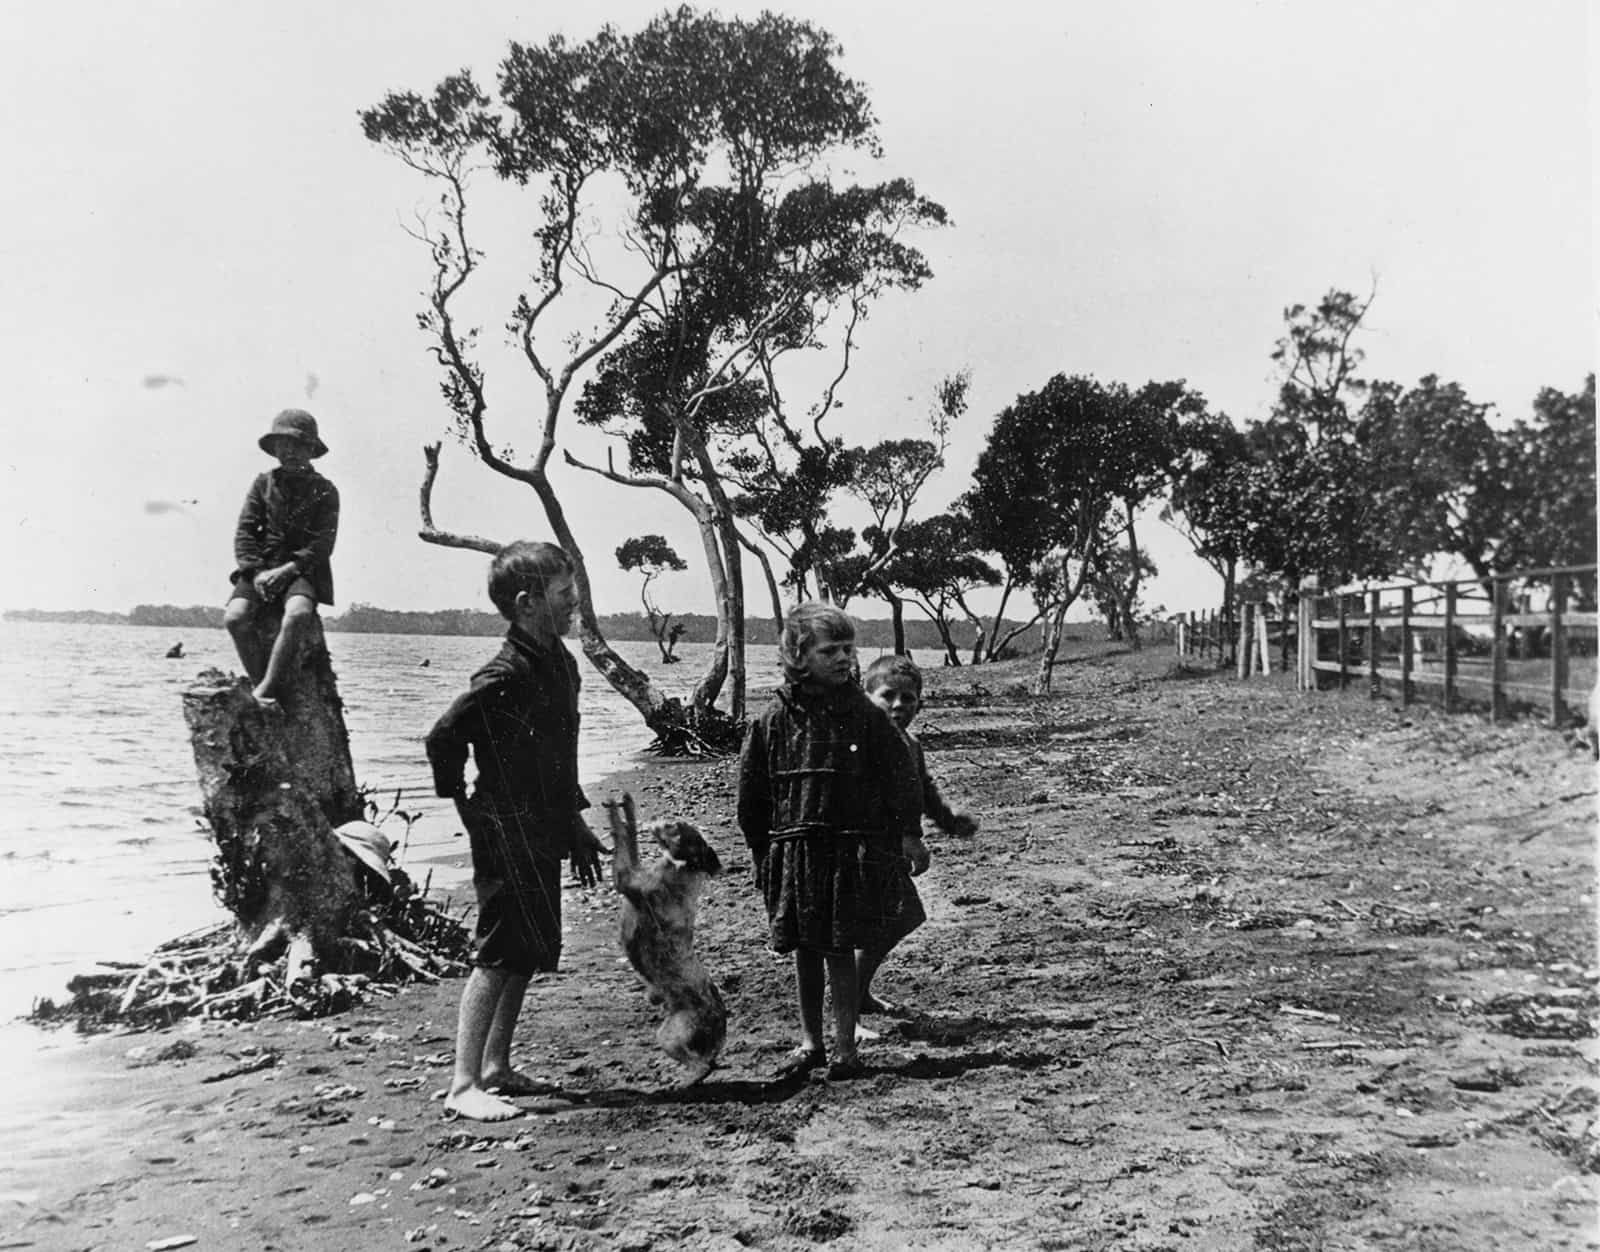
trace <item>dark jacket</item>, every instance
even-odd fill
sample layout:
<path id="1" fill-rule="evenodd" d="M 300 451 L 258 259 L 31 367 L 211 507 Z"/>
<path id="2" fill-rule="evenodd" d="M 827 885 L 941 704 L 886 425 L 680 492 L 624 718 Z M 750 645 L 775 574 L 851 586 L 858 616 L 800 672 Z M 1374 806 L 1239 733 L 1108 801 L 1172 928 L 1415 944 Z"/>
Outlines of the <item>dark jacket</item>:
<path id="1" fill-rule="evenodd" d="M 825 689 L 792 683 L 776 691 L 773 701 L 750 725 L 741 754 L 736 817 L 745 839 L 759 860 L 773 839 L 809 833 L 857 834 L 894 843 L 920 832 L 921 795 L 915 767 L 906 743 L 886 713 L 854 685 Z"/>
<path id="2" fill-rule="evenodd" d="M 927 768 L 924 750 L 917 737 L 908 730 L 902 733 L 910 750 L 918 776 L 921 793 L 921 813 L 933 822 L 940 830 L 948 832 L 956 825 L 958 818 L 943 799 Z"/>
<path id="3" fill-rule="evenodd" d="M 469 689 L 451 704 L 427 735 L 426 748 L 438 796 L 460 798 L 466 795 L 465 766 L 470 749 L 477 768 L 474 801 L 530 817 L 566 818 L 565 830 L 574 814 L 589 804 L 579 784 L 577 757 L 580 682 L 576 661 L 559 641 L 546 648 L 513 625 L 499 653 L 472 676 Z"/>
<path id="4" fill-rule="evenodd" d="M 293 560 L 300 576 L 310 581 L 319 603 L 330 605 L 334 602 L 330 557 L 335 544 L 339 519 L 339 494 L 332 483 L 313 469 L 292 474 L 281 467 L 259 474 L 249 489 L 237 523 L 234 545 L 237 566 L 233 578 L 253 578 L 255 574 Z"/>

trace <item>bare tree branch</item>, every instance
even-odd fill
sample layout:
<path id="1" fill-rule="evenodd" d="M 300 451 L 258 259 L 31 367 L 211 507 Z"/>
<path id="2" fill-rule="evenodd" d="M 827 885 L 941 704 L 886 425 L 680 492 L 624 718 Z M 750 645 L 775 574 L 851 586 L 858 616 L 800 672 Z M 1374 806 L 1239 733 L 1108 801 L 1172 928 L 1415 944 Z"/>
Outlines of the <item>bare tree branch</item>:
<path id="1" fill-rule="evenodd" d="M 441 446 L 438 442 L 423 444 L 425 471 L 419 491 L 419 508 L 422 526 L 418 533 L 423 541 L 442 546 L 479 551 L 493 555 L 498 553 L 504 545 L 493 540 L 477 536 L 441 531 L 434 524 L 431 507 L 431 495 L 438 471 Z"/>

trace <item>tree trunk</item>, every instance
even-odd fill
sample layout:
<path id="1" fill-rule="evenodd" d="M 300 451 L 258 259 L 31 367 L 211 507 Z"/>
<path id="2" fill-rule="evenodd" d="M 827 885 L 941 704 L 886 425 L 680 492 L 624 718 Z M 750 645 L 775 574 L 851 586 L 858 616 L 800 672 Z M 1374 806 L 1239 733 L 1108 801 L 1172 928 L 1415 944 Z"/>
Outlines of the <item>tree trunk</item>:
<path id="1" fill-rule="evenodd" d="M 719 486 L 709 487 L 713 494 L 726 569 L 727 614 L 729 627 L 727 653 L 729 696 L 729 715 L 734 722 L 742 725 L 746 714 L 747 677 L 745 629 L 746 625 L 741 552 L 731 506 Z"/>
<path id="2" fill-rule="evenodd" d="M 705 669 L 691 696 L 691 706 L 702 713 L 714 705 L 728 677 L 731 624 L 728 614 L 727 569 L 721 546 L 721 536 L 710 507 L 686 488 L 672 494 L 694 516 L 701 539 L 716 608 L 716 628 L 711 652 Z"/>
<path id="3" fill-rule="evenodd" d="M 1051 689 L 1054 663 L 1058 652 L 1063 632 L 1064 617 L 1071 601 L 1060 603 L 1044 620 L 1047 624 L 1047 637 L 1034 685 L 1034 693 L 1040 695 L 1048 694 Z"/>
<path id="4" fill-rule="evenodd" d="M 1130 564 L 1130 578 L 1125 597 L 1119 597 L 1119 605 L 1128 642 L 1134 652 L 1141 650 L 1142 642 L 1138 633 L 1135 611 L 1142 580 L 1139 548 L 1136 536 L 1134 507 L 1132 502 L 1125 500 L 1126 526 Z"/>
<path id="5" fill-rule="evenodd" d="M 352 914 L 362 903 L 350 862 L 332 828 L 364 817 L 365 805 L 354 778 L 342 708 L 319 620 L 315 620 L 297 665 L 293 666 L 281 694 L 281 711 L 264 711 L 252 698 L 248 681 L 213 669 L 203 672 L 182 697 L 206 815 L 216 850 L 211 873 L 218 900 L 234 914 L 249 954 L 267 958 L 287 943 L 290 955 L 285 981 L 293 984 L 310 973 L 309 964 L 346 933 Z M 262 621 L 264 635 L 276 621 Z"/>
<path id="6" fill-rule="evenodd" d="M 949 667 L 960 667 L 962 662 L 949 625 L 941 618 L 936 624 L 945 653 L 944 666 Z"/>
<path id="7" fill-rule="evenodd" d="M 974 665 L 979 661 L 979 648 L 983 649 L 982 659 L 989 662 L 996 661 L 999 647 L 998 637 L 1002 628 L 1004 612 L 1015 582 L 1008 572 L 1002 587 L 999 603 L 995 612 L 992 631 L 986 642 L 980 639 L 979 647 L 975 649 L 973 659 Z"/>

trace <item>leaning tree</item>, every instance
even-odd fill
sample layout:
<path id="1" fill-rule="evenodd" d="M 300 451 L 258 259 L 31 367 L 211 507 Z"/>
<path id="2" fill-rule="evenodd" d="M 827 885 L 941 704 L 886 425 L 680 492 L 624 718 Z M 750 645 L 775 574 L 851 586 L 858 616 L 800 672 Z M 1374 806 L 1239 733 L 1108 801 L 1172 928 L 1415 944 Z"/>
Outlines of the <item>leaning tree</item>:
<path id="1" fill-rule="evenodd" d="M 414 228 L 433 262 L 426 309 L 419 319 L 443 373 L 442 392 L 461 438 L 483 464 L 535 492 L 556 539 L 575 559 L 583 649 L 602 674 L 655 725 L 682 720 L 681 711 L 607 644 L 599 629 L 582 550 L 547 470 L 574 392 L 602 366 L 632 374 L 609 394 L 632 394 L 662 442 L 649 466 L 597 470 L 671 491 L 702 524 L 722 628 L 691 714 L 704 712 L 729 674 L 734 720 L 742 716 L 744 611 L 739 539 L 711 446 L 717 399 L 758 370 L 758 351 L 779 341 L 804 349 L 817 304 L 852 290 L 860 272 L 898 257 L 892 233 L 868 228 L 883 210 L 924 212 L 909 185 L 836 191 L 815 170 L 823 155 L 839 150 L 877 151 L 865 92 L 838 71 L 836 42 L 809 24 L 769 13 L 751 21 L 725 20 L 680 7 L 630 35 L 609 26 L 580 44 L 556 35 L 540 45 L 513 44 L 500 66 L 493 99 L 465 72 L 445 78 L 429 95 L 397 91 L 361 115 L 364 133 L 435 186 L 439 205 Z M 511 344 L 543 388 L 541 411 L 521 423 L 490 408 L 486 368 L 462 295 L 490 262 L 468 229 L 468 197 L 477 202 L 485 175 L 530 200 L 535 264 L 504 317 Z M 489 551 L 494 542 L 434 526 L 429 500 L 439 461 L 437 446 L 428 451 L 421 506 L 425 541 Z"/>

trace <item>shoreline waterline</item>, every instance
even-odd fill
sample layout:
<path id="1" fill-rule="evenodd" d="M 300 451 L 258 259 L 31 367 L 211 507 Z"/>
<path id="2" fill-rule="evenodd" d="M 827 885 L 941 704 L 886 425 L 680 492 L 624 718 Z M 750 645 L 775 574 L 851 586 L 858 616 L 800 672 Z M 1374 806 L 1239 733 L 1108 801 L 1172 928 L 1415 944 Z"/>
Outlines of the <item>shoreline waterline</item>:
<path id="1" fill-rule="evenodd" d="M 0 733 L 6 733 L 13 767 L 0 782 L 0 995 L 0 1023 L 20 1019 L 39 998 L 63 999 L 69 977 L 105 970 L 104 962 L 139 962 L 163 942 L 225 919 L 208 882 L 212 848 L 203 824 L 181 703 L 182 692 L 204 668 L 237 669 L 226 632 L 0 622 Z M 432 893 L 458 895 L 470 876 L 467 848 L 451 803 L 435 797 L 421 740 L 429 725 L 499 644 L 480 636 L 391 636 L 343 634 L 330 638 L 359 783 L 367 789 L 380 814 L 399 808 L 384 824 L 419 887 L 431 877 Z M 650 762 L 644 753 L 653 736 L 635 711 L 584 661 L 580 778 L 596 804 L 612 777 Z M 676 696 L 698 679 L 703 645 L 679 645 L 687 662 L 652 677 Z M 623 658 L 648 670 L 654 645 L 623 644 Z M 181 660 L 166 659 L 167 648 L 181 636 L 186 648 Z"/>

